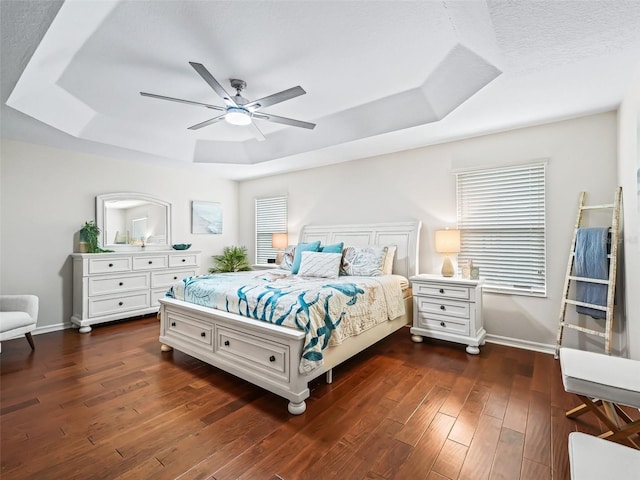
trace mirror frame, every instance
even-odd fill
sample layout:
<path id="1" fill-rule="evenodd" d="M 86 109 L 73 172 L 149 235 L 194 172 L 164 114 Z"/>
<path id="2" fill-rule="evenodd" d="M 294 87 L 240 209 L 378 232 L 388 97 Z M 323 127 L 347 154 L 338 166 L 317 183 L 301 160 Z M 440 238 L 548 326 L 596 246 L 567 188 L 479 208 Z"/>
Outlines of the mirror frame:
<path id="1" fill-rule="evenodd" d="M 121 192 L 115 193 L 104 194 L 96 196 L 96 223 L 100 230 L 100 245 L 104 248 L 112 249 L 116 251 L 137 250 L 141 250 L 141 246 L 133 245 L 124 245 L 108 243 L 106 237 L 107 232 L 105 223 L 107 216 L 107 202 L 117 200 L 137 200 L 144 201 L 161 206 L 166 208 L 166 237 L 167 243 L 162 245 L 156 244 L 146 244 L 144 250 L 170 250 L 172 247 L 172 233 L 171 216 L 172 204 L 159 198 L 144 194 L 131 192 Z"/>

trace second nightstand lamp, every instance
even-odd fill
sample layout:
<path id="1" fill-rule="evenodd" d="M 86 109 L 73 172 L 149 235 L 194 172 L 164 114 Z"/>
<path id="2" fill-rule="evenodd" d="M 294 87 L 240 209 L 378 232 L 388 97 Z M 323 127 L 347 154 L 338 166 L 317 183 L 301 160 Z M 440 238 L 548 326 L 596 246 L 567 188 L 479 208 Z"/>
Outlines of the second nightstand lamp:
<path id="1" fill-rule="evenodd" d="M 455 272 L 453 265 L 449 256 L 451 254 L 460 252 L 460 231 L 456 229 L 448 229 L 444 230 L 439 230 L 435 232 L 435 248 L 438 253 L 444 254 L 444 258 L 441 272 L 444 277 L 450 277 L 454 276 Z"/>
<path id="2" fill-rule="evenodd" d="M 275 263 L 279 265 L 282 259 L 282 252 L 288 245 L 288 235 L 285 231 L 284 233 L 272 233 L 272 247 L 278 250 L 277 256 L 275 262 Z"/>

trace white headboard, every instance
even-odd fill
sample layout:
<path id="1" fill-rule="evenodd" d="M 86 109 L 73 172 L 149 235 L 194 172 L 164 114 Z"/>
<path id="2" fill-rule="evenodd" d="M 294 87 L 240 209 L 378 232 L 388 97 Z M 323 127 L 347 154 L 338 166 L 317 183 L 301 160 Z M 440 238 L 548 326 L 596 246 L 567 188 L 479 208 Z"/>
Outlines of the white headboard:
<path id="1" fill-rule="evenodd" d="M 418 252 L 421 221 L 408 221 L 406 222 L 374 223 L 368 224 L 326 225 L 305 225 L 302 229 L 299 242 L 306 243 L 320 240 L 323 245 L 327 245 L 342 242 L 347 246 L 361 246 L 374 245 L 385 246 L 396 245 L 397 248 L 393 266 L 393 273 L 409 277 L 417 274 L 419 262 Z"/>

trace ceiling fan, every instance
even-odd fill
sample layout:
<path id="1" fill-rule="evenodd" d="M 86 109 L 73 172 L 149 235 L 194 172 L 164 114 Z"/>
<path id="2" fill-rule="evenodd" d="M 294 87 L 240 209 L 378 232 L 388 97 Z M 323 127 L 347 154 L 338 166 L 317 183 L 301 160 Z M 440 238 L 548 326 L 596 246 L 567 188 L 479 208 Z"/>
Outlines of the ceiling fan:
<path id="1" fill-rule="evenodd" d="M 176 98 L 144 92 L 139 92 L 143 96 L 201 106 L 214 110 L 224 112 L 223 114 L 189 127 L 190 130 L 196 130 L 223 120 L 231 124 L 249 126 L 255 138 L 260 141 L 266 139 L 264 135 L 253 121 L 255 119 L 264 120 L 287 125 L 310 129 L 314 128 L 315 124 L 262 112 L 261 109 L 296 97 L 306 93 L 302 87 L 298 86 L 252 101 L 245 98 L 240 94 L 246 86 L 246 82 L 238 79 L 230 79 L 231 87 L 236 90 L 236 96 L 230 96 L 220 84 L 202 64 L 194 62 L 188 62 L 224 102 L 225 107 L 188 100 Z"/>

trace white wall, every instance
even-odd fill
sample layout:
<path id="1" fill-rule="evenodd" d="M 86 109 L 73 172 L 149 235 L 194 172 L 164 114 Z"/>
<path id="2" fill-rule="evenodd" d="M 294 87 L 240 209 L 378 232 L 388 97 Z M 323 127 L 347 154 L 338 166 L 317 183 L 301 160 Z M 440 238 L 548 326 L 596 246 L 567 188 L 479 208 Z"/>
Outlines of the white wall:
<path id="1" fill-rule="evenodd" d="M 40 296 L 40 311 L 37 331 L 48 331 L 69 323 L 72 306 L 72 269 L 69 254 L 73 252 L 74 235 L 86 220 L 95 220 L 95 196 L 102 193 L 123 192 L 137 192 L 151 195 L 172 203 L 172 238 L 175 243 L 193 243 L 192 249 L 202 251 L 202 274 L 211 266 L 211 255 L 220 254 L 224 246 L 238 243 L 237 182 L 182 169 L 152 168 L 147 164 L 139 164 L 3 139 L 0 152 L 0 200 L 0 289 L 4 294 L 32 293 Z M 224 225 L 222 235 L 191 235 L 191 204 L 193 200 L 221 202 L 224 209 L 223 215 Z"/>
<path id="2" fill-rule="evenodd" d="M 640 298 L 638 294 L 640 290 L 640 119 L 640 71 L 639 69 L 622 103 L 618 113 L 619 133 L 619 154 L 618 167 L 619 183 L 623 186 L 624 218 L 624 272 L 626 291 L 636 293 L 626 295 L 625 305 L 629 342 L 629 357 L 640 360 Z"/>
<path id="3" fill-rule="evenodd" d="M 420 271 L 438 273 L 443 258 L 434 252 L 433 233 L 436 229 L 455 225 L 456 209 L 454 169 L 505 165 L 547 158 L 547 298 L 485 294 L 485 326 L 493 341 L 508 343 L 515 339 L 522 345 L 538 348 L 555 345 L 559 309 L 571 238 L 577 212 L 579 191 L 588 191 L 589 203 L 608 203 L 612 201 L 617 180 L 616 163 L 616 113 L 603 114 L 433 146 L 239 183 L 239 214 L 243 219 L 254 218 L 254 197 L 288 194 L 290 243 L 294 243 L 304 223 L 353 223 L 418 219 L 423 222 L 420 250 Z M 238 239 L 254 254 L 254 222 L 242 221 Z M 570 331 L 564 344 L 572 346 L 579 341 Z M 602 349 L 590 340 L 583 348 Z"/>

